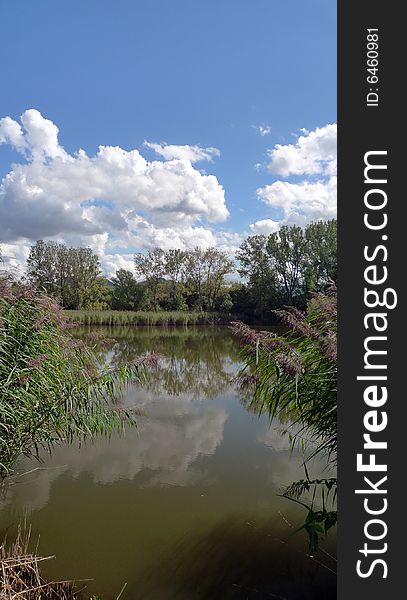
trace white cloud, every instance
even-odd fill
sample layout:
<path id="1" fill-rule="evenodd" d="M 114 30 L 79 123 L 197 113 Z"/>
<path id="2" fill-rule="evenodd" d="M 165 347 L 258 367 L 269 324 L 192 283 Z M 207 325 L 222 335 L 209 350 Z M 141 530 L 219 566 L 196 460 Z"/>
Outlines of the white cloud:
<path id="1" fill-rule="evenodd" d="M 304 226 L 313 221 L 331 219 L 336 217 L 337 194 L 337 181 L 336 177 L 337 161 L 336 141 L 337 131 L 336 124 L 330 124 L 312 131 L 302 130 L 303 135 L 299 136 L 295 144 L 282 145 L 278 144 L 268 153 L 271 160 L 268 167 L 271 172 L 284 178 L 295 177 L 292 181 L 277 180 L 270 184 L 257 189 L 257 197 L 281 216 L 279 221 L 268 219 L 259 220 L 249 226 L 254 233 L 271 233 L 283 225 L 291 225 L 295 224 Z M 299 181 L 298 176 L 303 176 Z"/>
<path id="2" fill-rule="evenodd" d="M 153 143 L 145 141 L 144 146 L 148 147 L 164 158 L 166 160 L 187 160 L 193 163 L 204 160 L 207 161 L 212 161 L 214 157 L 220 156 L 220 152 L 217 148 L 211 147 L 203 148 L 196 145 L 172 145 Z"/>
<path id="3" fill-rule="evenodd" d="M 337 139 L 337 128 L 336 124 L 330 124 L 312 131 L 303 130 L 303 135 L 299 136 L 295 144 L 282 145 L 278 143 L 269 153 L 270 161 L 269 168 L 271 172 L 284 177 L 292 175 L 332 175 L 336 173 Z"/>
<path id="4" fill-rule="evenodd" d="M 39 111 L 34 109 L 29 109 L 22 114 L 21 121 L 23 128 L 15 121 L 9 117 L 5 117 L 0 120 L 0 144 L 4 143 L 9 144 L 18 151 L 36 161 L 45 161 L 48 159 L 62 158 L 67 161 L 69 157 L 63 148 L 59 145 L 58 138 L 59 131 L 57 126 L 51 121 L 43 117 Z"/>
<path id="5" fill-rule="evenodd" d="M 122 269 L 135 273 L 134 264 L 134 254 L 125 254 L 121 253 L 111 254 L 104 252 L 101 256 L 101 266 L 104 273 L 110 277 L 114 276 L 117 270 Z"/>
<path id="6" fill-rule="evenodd" d="M 0 144 L 10 144 L 19 151 L 23 151 L 26 147 L 26 142 L 23 131 L 20 125 L 8 116 L 0 119 Z"/>
<path id="7" fill-rule="evenodd" d="M 59 145 L 58 138 L 59 131 L 57 126 L 51 121 L 43 117 L 40 112 L 34 109 L 29 109 L 22 114 L 21 121 L 25 130 L 25 139 L 26 145 L 34 160 L 42 160 L 60 158 L 67 160 L 70 159 L 64 149 Z"/>
<path id="8" fill-rule="evenodd" d="M 294 183 L 278 181 L 257 190 L 258 197 L 271 207 L 282 209 L 284 214 L 284 222 L 294 223 L 300 221 L 308 222 L 318 220 L 325 220 L 335 218 L 336 214 L 336 204 L 337 184 L 336 177 L 331 177 L 326 181 L 322 181 L 312 182 L 305 180 L 299 183 Z"/>
<path id="9" fill-rule="evenodd" d="M 139 212 L 149 213 L 152 222 L 164 222 L 173 226 L 181 221 L 191 224 L 204 218 L 210 222 L 223 221 L 228 215 L 222 187 L 214 176 L 200 174 L 188 160 L 160 161 L 147 162 L 137 150 L 126 151 L 118 147 L 100 146 L 95 157 L 89 157 L 83 152 L 66 160 L 58 158 L 45 163 L 34 160 L 28 164 L 15 165 L 2 181 L 0 210 L 2 234 L 29 237 L 31 233 L 38 235 L 37 228 L 43 229 L 43 235 L 55 235 L 64 231 L 69 232 L 73 231 L 91 234 L 103 231 L 108 220 L 114 229 L 126 229 L 125 216 Z"/>
<path id="10" fill-rule="evenodd" d="M 219 154 L 218 149 L 195 146 L 174 146 L 147 143 L 166 160 L 147 161 L 137 149 L 126 151 L 119 147 L 100 146 L 95 156 L 88 156 L 82 149 L 72 156 L 58 142 L 58 127 L 35 109 L 29 109 L 21 117 L 21 125 L 9 117 L 0 120 L 0 143 L 7 143 L 24 155 L 26 161 L 12 166 L 11 170 L 3 179 L 0 190 L 0 239 L 2 243 L 28 245 L 37 238 L 53 239 L 71 244 L 89 245 L 100 253 L 104 267 L 109 269 L 119 264 L 129 266 L 129 257 L 137 247 L 151 247 L 156 245 L 185 248 L 216 243 L 216 236 L 211 224 L 224 221 L 228 215 L 223 188 L 215 176 L 205 174 L 194 168 L 192 163 L 199 160 L 210 160 Z"/>
<path id="11" fill-rule="evenodd" d="M 255 222 L 249 226 L 253 234 L 259 234 L 268 235 L 275 232 L 279 229 L 280 225 L 278 221 L 275 221 L 271 219 L 264 219 Z"/>
<path id="12" fill-rule="evenodd" d="M 263 137 L 269 135 L 271 132 L 271 126 L 267 124 L 262 124 L 258 125 L 253 125 L 253 128 Z"/>

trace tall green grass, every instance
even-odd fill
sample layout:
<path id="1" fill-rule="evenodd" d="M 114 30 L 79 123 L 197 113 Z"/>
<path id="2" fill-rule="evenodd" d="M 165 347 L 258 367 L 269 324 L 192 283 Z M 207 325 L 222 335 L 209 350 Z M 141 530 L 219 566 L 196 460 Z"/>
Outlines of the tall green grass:
<path id="1" fill-rule="evenodd" d="M 295 482 L 287 488 L 283 495 L 309 510 L 303 527 L 309 535 L 309 550 L 313 555 L 318 549 L 320 536 L 336 525 L 337 518 L 336 503 L 337 478 L 311 479 L 307 467 L 309 460 L 317 455 L 324 455 L 329 466 L 336 466 L 337 446 L 337 309 L 336 288 L 332 286 L 326 294 L 317 294 L 309 301 L 307 310 L 304 314 L 292 307 L 276 313 L 290 329 L 283 337 L 266 331 L 256 331 L 239 322 L 233 323 L 233 330 L 243 343 L 242 354 L 244 365 L 240 375 L 241 384 L 251 390 L 252 396 L 251 407 L 259 412 L 268 412 L 270 417 L 288 417 L 297 428 L 291 436 L 293 446 L 297 442 L 304 453 L 308 442 L 314 442 L 310 456 L 304 455 L 305 479 Z M 299 499 L 305 494 L 309 494 L 311 499 L 309 504 Z M 319 503 L 315 500 L 319 494 Z"/>
<path id="2" fill-rule="evenodd" d="M 182 326 L 205 325 L 212 325 L 218 323 L 225 323 L 229 321 L 228 315 L 218 313 L 175 311 L 120 311 L 106 310 L 102 311 L 82 310 L 66 310 L 64 312 L 70 321 L 78 323 L 82 325 L 111 325 L 124 326 L 128 325 L 141 326 Z"/>
<path id="3" fill-rule="evenodd" d="M 94 352 L 84 344 L 72 338 L 66 330 L 67 324 L 62 312 L 53 300 L 40 294 L 33 288 L 16 285 L 9 280 L 0 278 L 0 478 L 9 475 L 16 460 L 22 456 L 37 456 L 41 448 L 50 449 L 57 442 L 91 438 L 99 434 L 110 435 L 114 429 L 120 429 L 125 422 L 135 424 L 135 415 L 129 410 L 119 409 L 112 404 L 120 391 L 128 381 L 141 380 L 143 369 L 142 359 L 131 366 L 125 366 L 113 372 L 106 367 L 101 370 Z"/>

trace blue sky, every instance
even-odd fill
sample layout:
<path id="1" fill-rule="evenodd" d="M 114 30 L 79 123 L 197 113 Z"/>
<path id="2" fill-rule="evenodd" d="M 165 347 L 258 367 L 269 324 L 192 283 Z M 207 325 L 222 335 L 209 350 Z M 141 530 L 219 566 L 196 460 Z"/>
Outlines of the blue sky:
<path id="1" fill-rule="evenodd" d="M 190 246 L 195 242 L 212 243 L 232 251 L 244 234 L 273 231 L 283 222 L 304 224 L 317 218 L 332 218 L 336 198 L 334 149 L 336 132 L 332 126 L 336 121 L 336 2 L 332 0 L 148 0 L 71 0 L 67 2 L 51 0 L 8 0 L 1 3 L 2 40 L 0 118 L 10 117 L 0 123 L 0 175 L 4 178 L 0 200 L 0 241 L 5 255 L 18 261 L 37 236 L 93 246 L 104 255 L 104 270 L 130 265 L 131 253 L 139 246 L 167 245 Z M 131 155 L 97 156 L 99 145 L 139 151 L 143 159 Z M 159 166 L 151 175 L 150 161 L 188 161 L 191 171 L 184 164 Z M 87 189 L 84 179 L 110 177 L 111 182 L 99 187 L 95 181 Z M 205 153 L 211 160 L 202 160 L 197 147 L 217 149 Z M 77 152 L 81 147 L 89 160 L 77 163 Z M 144 169 L 143 180 L 128 180 L 139 169 Z M 26 114 L 25 124 L 19 119 L 29 108 L 39 112 Z M 161 145 L 158 153 L 144 142 Z M 134 199 L 125 184 L 133 186 Z M 59 129 L 58 143 L 55 132 L 52 123 Z M 72 183 L 71 198 L 67 188 Z"/>

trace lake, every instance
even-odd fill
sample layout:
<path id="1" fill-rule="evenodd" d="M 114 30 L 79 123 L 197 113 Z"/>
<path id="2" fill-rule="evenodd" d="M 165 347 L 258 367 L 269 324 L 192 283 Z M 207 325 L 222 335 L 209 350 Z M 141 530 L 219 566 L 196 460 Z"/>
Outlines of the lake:
<path id="1" fill-rule="evenodd" d="M 275 598 L 286 600 L 329 599 L 336 597 L 335 536 L 330 533 L 316 557 L 307 557 L 307 535 L 303 532 L 293 533 L 304 521 L 306 510 L 278 495 L 291 482 L 304 478 L 301 455 L 291 452 L 286 426 L 250 411 L 247 398 L 233 380 L 239 368 L 238 343 L 226 327 L 166 328 L 97 328 L 113 339 L 100 356 L 115 365 L 134 361 L 147 351 L 161 354 L 160 365 L 150 371 L 146 385 L 130 387 L 118 402 L 124 406 L 134 406 L 139 414 L 137 428 L 80 447 L 64 445 L 55 448 L 51 456 L 45 455 L 41 464 L 26 461 L 19 465 L 20 478 L 14 479 L 1 500 L 0 529 L 12 533 L 24 517 L 32 526 L 32 539 L 36 544 L 39 536 L 39 554 L 57 557 L 43 563 L 44 574 L 53 579 L 93 579 L 85 585 L 106 600 L 114 600 L 126 582 L 122 599 L 165 600 Z M 323 465 L 311 465 L 312 475 L 320 475 Z"/>

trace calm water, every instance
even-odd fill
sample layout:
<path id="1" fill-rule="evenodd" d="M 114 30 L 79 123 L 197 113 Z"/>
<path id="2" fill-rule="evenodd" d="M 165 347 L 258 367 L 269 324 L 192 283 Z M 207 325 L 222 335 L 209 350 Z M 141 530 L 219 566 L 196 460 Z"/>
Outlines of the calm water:
<path id="1" fill-rule="evenodd" d="M 155 351 L 163 356 L 160 366 L 150 374 L 148 386 L 130 388 L 121 402 L 139 409 L 138 429 L 81 447 L 65 446 L 56 448 L 51 457 L 45 456 L 41 468 L 20 478 L 1 501 L 0 529 L 12 531 L 24 515 L 32 525 L 32 537 L 35 542 L 40 534 L 39 553 L 55 555 L 55 559 L 44 564 L 47 576 L 57 579 L 94 579 L 87 586 L 106 600 L 114 599 L 126 582 L 127 586 L 122 598 L 131 600 L 280 598 L 290 600 L 336 598 L 335 561 L 322 551 L 314 560 L 306 556 L 307 539 L 303 531 L 291 537 L 295 527 L 303 523 L 304 510 L 276 495 L 290 482 L 304 477 L 300 456 L 290 454 L 288 437 L 283 426 L 256 415 L 245 408 L 245 400 L 232 381 L 239 367 L 237 343 L 226 328 L 167 329 L 112 328 L 104 330 L 115 339 L 106 351 L 108 360 L 114 363 L 129 361 L 146 352 Z M 334 536 L 324 542 L 324 551 L 334 553 Z M 38 464 L 26 463 L 19 466 L 20 473 L 35 468 Z"/>

